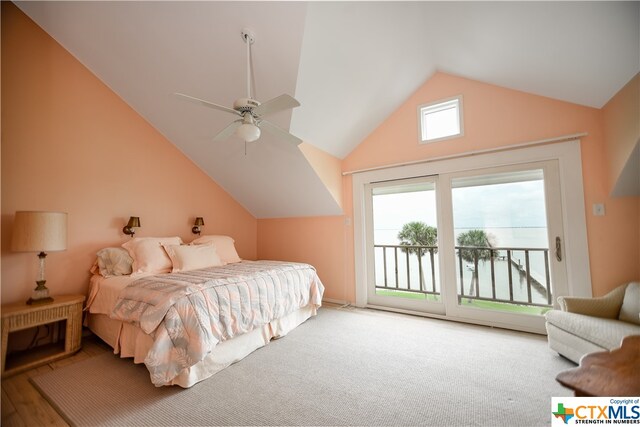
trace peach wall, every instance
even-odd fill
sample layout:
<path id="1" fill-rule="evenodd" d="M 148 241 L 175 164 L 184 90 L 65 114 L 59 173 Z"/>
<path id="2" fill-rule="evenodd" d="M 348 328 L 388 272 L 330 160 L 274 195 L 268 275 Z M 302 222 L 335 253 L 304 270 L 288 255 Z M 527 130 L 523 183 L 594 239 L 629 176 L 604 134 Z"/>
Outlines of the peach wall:
<path id="1" fill-rule="evenodd" d="M 343 216 L 291 218 L 267 219 L 258 219 L 258 259 L 268 259 L 289 260 L 308 263 L 314 265 L 325 287 L 325 293 L 324 298 L 340 302 L 355 302 L 353 236 L 351 206 L 352 191 L 351 184 L 351 177 L 346 177 L 342 181 L 342 188 L 343 200 L 348 204 Z"/>
<path id="2" fill-rule="evenodd" d="M 604 136 L 602 110 L 595 109 L 500 87 L 437 72 L 397 110 L 343 160 L 343 170 L 347 171 L 382 165 L 416 160 L 549 138 L 582 132 L 588 133 L 581 144 L 587 226 L 593 293 L 598 296 L 626 281 L 640 278 L 640 267 L 637 262 L 640 252 L 638 198 L 616 199 L 609 197 L 608 174 Z M 461 138 L 429 144 L 419 145 L 416 106 L 460 94 L 464 97 L 464 122 L 465 135 Z M 602 218 L 591 215 L 593 203 L 605 203 L 607 215 Z"/>
<path id="3" fill-rule="evenodd" d="M 346 300 L 346 265 L 344 261 L 345 247 L 347 237 L 343 226 L 344 220 L 342 216 L 331 216 L 329 217 L 318 217 L 267 219 L 258 219 L 258 258 L 263 259 L 288 260 L 298 262 L 305 262 L 314 265 L 325 287 L 324 298 L 342 301 Z"/>
<path id="4" fill-rule="evenodd" d="M 27 300 L 37 273 L 36 254 L 11 253 L 9 249 L 13 217 L 16 210 L 58 210 L 69 212 L 68 251 L 52 253 L 47 257 L 47 284 L 53 294 L 86 293 L 89 278 L 88 270 L 101 247 L 120 245 L 129 239 L 120 232 L 129 216 L 140 216 L 142 224 L 136 236 L 158 236 L 177 235 L 187 242 L 194 238 L 190 230 L 196 215 L 205 218 L 204 234 L 227 234 L 234 237 L 241 258 L 255 259 L 257 254 L 257 220 L 106 86 L 11 3 L 2 1 L 2 151 L 1 155 L 2 215 L 1 221 L 2 303 Z"/>
<path id="5" fill-rule="evenodd" d="M 608 172 L 604 140 L 602 111 L 437 72 L 397 110 L 392 114 L 343 160 L 342 169 L 348 171 L 448 155 L 585 132 L 589 134 L 581 143 L 584 181 L 585 203 L 593 293 L 600 296 L 621 283 L 640 278 L 640 239 L 640 203 L 638 198 L 613 199 L 609 197 Z M 309 245 L 290 245 L 285 241 L 274 241 L 268 248 L 268 253 L 275 258 L 290 252 L 312 264 L 330 265 L 337 271 L 345 271 L 344 291 L 332 285 L 332 295 L 345 295 L 349 301 L 355 301 L 355 281 L 353 259 L 353 229 L 343 221 L 333 222 L 334 230 L 326 229 L 325 218 L 301 219 L 296 218 L 269 223 L 268 227 L 271 235 L 287 235 L 297 233 L 313 238 L 318 247 L 328 247 L 327 242 L 343 231 L 347 237 L 346 244 L 331 251 L 320 251 Z M 461 94 L 464 98 L 465 135 L 461 138 L 428 144 L 418 145 L 417 105 Z M 343 208 L 347 219 L 352 220 L 351 177 L 345 176 L 343 182 Z M 605 203 L 607 216 L 595 217 L 590 213 L 593 203 Z M 265 224 L 263 220 L 259 220 L 259 241 L 258 256 L 261 257 L 267 246 L 260 231 Z"/>
<path id="6" fill-rule="evenodd" d="M 323 183 L 339 206 L 342 206 L 342 179 L 341 160 L 312 145 L 308 143 L 301 143 L 298 147 Z"/>
<path id="7" fill-rule="evenodd" d="M 582 132 L 590 132 L 585 141 L 602 139 L 601 117 L 599 110 L 568 103 L 442 73 L 436 73 L 397 110 L 343 160 L 343 170 L 353 170 L 376 166 L 417 160 L 549 138 Z M 463 94 L 464 114 L 464 137 L 427 144 L 418 144 L 417 105 Z M 590 145 L 591 151 L 602 150 L 601 143 Z"/>
<path id="8" fill-rule="evenodd" d="M 637 73 L 603 108 L 606 155 L 609 168 L 608 179 L 609 190 L 613 189 L 635 146 L 640 140 L 640 73 Z"/>

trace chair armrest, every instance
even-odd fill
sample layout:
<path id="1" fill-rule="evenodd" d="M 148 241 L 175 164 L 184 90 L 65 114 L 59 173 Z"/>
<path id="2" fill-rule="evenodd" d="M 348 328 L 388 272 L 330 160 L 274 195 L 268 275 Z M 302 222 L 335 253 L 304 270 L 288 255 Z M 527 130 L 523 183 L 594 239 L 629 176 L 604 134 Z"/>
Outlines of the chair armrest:
<path id="1" fill-rule="evenodd" d="M 617 319 L 625 294 L 626 284 L 615 289 L 602 297 L 592 298 L 568 297 L 564 296 L 558 297 L 558 302 L 562 310 L 568 312 L 602 318 Z"/>

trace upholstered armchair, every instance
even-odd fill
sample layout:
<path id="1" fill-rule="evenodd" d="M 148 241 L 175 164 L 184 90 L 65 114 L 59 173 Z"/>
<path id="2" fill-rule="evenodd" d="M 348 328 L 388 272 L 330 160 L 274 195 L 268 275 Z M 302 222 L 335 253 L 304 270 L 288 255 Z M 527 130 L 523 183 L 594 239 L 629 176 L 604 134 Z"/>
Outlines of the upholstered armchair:
<path id="1" fill-rule="evenodd" d="M 561 309 L 549 311 L 546 315 L 546 326 L 550 348 L 565 357 L 579 364 L 581 357 L 591 352 L 615 349 L 619 347 L 623 338 L 629 335 L 640 335 L 640 282 L 631 282 L 615 289 L 604 296 L 595 298 L 559 297 L 558 302 Z"/>

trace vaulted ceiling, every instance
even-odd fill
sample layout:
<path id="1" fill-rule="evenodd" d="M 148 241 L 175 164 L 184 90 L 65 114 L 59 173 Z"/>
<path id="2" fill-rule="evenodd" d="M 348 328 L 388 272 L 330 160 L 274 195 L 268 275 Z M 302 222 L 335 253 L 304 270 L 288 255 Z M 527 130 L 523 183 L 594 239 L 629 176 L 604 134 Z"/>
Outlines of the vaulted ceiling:
<path id="1" fill-rule="evenodd" d="M 211 138 L 232 120 L 232 116 L 185 102 L 170 94 L 182 92 L 228 106 L 246 94 L 245 47 L 239 34 L 247 26 L 257 35 L 253 50 L 256 99 L 263 102 L 283 93 L 294 95 L 303 105 L 292 112 L 278 113 L 269 119 L 313 145 L 342 159 L 437 70 L 510 88 L 599 108 L 640 70 L 640 2 L 178 2 L 17 2 L 21 9 L 258 218 L 341 214 L 341 209 L 298 148 L 266 134 L 245 149 L 244 143 L 235 138 L 215 143 Z"/>

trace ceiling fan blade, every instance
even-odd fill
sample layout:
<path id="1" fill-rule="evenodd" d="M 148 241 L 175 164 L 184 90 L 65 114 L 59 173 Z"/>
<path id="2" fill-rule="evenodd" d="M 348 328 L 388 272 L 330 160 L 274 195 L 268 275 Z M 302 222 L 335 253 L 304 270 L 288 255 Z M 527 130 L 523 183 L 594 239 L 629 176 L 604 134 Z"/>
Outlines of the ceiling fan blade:
<path id="1" fill-rule="evenodd" d="M 297 146 L 303 142 L 301 139 L 291 134 L 285 130 L 274 124 L 270 122 L 265 120 L 261 120 L 256 124 L 261 128 L 281 139 L 285 140 Z"/>
<path id="2" fill-rule="evenodd" d="M 284 94 L 263 103 L 253 109 L 253 113 L 258 116 L 265 115 L 288 109 L 291 109 L 300 106 L 300 103 L 294 98 L 286 94 Z"/>
<path id="3" fill-rule="evenodd" d="M 243 115 L 239 112 L 230 108 L 213 103 L 181 93 L 174 93 L 174 95 L 182 97 L 190 101 L 198 103 L 204 106 L 222 111 L 230 113 L 236 115 L 242 116 Z"/>
<path id="4" fill-rule="evenodd" d="M 220 141 L 226 139 L 232 135 L 238 127 L 242 124 L 242 120 L 237 120 L 231 123 L 218 133 L 213 139 L 213 141 Z"/>

